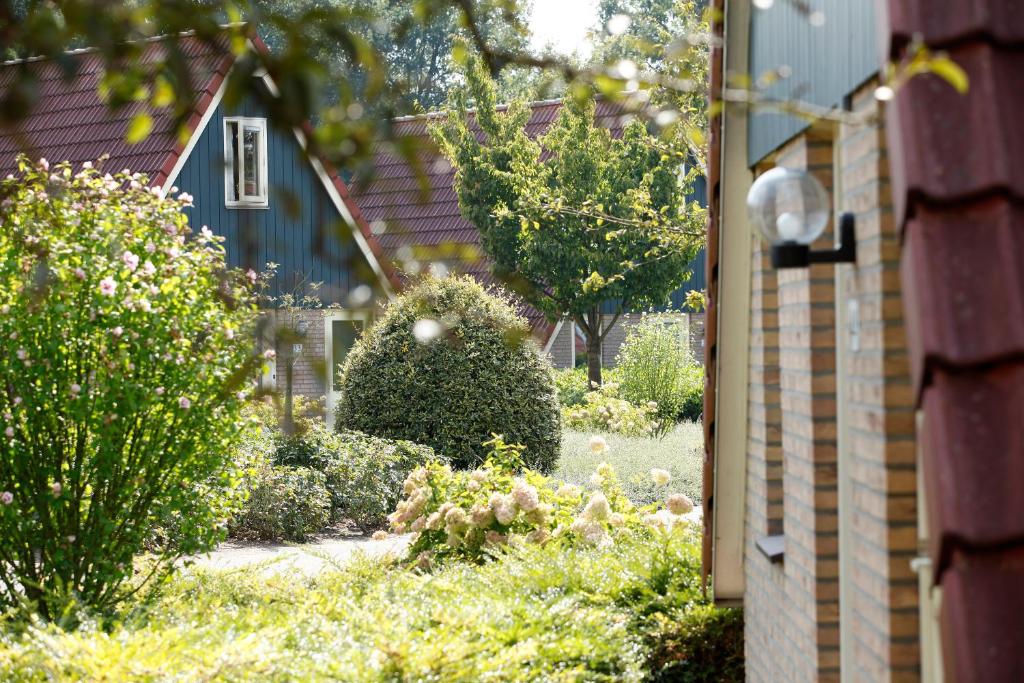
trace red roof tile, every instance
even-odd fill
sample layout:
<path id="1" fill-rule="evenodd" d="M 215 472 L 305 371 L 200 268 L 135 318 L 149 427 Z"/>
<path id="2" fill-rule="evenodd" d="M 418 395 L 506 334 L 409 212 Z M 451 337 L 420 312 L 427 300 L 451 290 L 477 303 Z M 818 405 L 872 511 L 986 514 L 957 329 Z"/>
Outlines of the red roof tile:
<path id="1" fill-rule="evenodd" d="M 54 161 L 70 161 L 77 165 L 85 161 L 94 161 L 104 154 L 111 156 L 106 166 L 117 171 L 125 168 L 148 174 L 157 185 L 168 159 L 173 167 L 174 157 L 180 150 L 172 108 L 152 109 L 153 127 L 149 137 L 137 144 L 126 143 L 125 136 L 130 120 L 146 106 L 138 102 L 113 111 L 99 98 L 97 89 L 104 72 L 103 57 L 94 51 L 76 52 L 77 72 L 69 79 L 56 61 L 48 60 L 9 63 L 0 68 L 0 92 L 12 87 L 24 68 L 36 76 L 37 100 L 32 113 L 15 127 L 0 132 L 0 175 L 16 171 L 16 155 L 22 151 Z M 190 36 L 177 38 L 178 46 L 190 69 L 196 104 L 209 103 L 234 59 L 227 51 Z M 143 52 L 141 64 L 152 64 L 165 58 L 168 39 L 151 41 Z"/>
<path id="2" fill-rule="evenodd" d="M 899 59 L 911 35 L 921 35 L 931 50 L 944 48 L 968 74 L 970 91 L 962 96 L 934 76 L 912 78 L 887 113 L 894 204 L 904 235 L 902 270 L 908 339 L 924 425 L 922 467 L 927 488 L 929 528 L 936 581 L 943 586 L 942 623 L 946 677 L 958 681 L 1009 681 L 1024 678 L 1024 579 L 1024 341 L 1024 209 L 1024 135 L 1020 123 L 1024 92 L 1024 22 L 1017 0 L 889 0 L 890 50 Z"/>
<path id="3" fill-rule="evenodd" d="M 368 182 L 353 184 L 353 194 L 367 220 L 378 234 L 379 241 L 389 259 L 401 267 L 403 262 L 419 260 L 423 266 L 430 262 L 441 262 L 454 272 L 467 273 L 487 284 L 497 284 L 497 279 L 490 274 L 492 264 L 481 249 L 479 232 L 473 224 L 462 216 L 454 186 L 455 169 L 431 142 L 427 129 L 428 124 L 439 119 L 438 113 L 396 120 L 395 136 L 413 138 L 424 150 L 417 156 L 425 175 L 421 179 L 412 165 L 403 157 L 394 153 L 388 144 L 379 144 L 375 156 L 374 175 Z M 556 118 L 562 103 L 558 101 L 532 103 L 532 113 L 526 127 L 527 133 L 534 137 L 543 134 Z M 610 102 L 598 101 L 595 120 L 611 130 L 613 135 L 622 134 L 621 107 Z M 523 303 L 520 310 L 529 320 L 537 336 L 545 340 L 553 328 L 538 311 Z M 422 192 L 425 180 L 426 194 Z"/>

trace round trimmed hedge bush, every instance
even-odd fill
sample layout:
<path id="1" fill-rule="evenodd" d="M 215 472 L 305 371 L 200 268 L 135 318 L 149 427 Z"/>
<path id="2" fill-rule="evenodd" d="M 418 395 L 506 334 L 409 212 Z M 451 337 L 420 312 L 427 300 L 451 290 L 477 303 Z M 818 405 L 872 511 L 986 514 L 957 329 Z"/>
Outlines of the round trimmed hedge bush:
<path id="1" fill-rule="evenodd" d="M 349 354 L 341 376 L 342 396 L 337 407 L 337 428 L 428 445 L 457 467 L 472 467 L 486 459 L 487 449 L 483 444 L 494 434 L 502 434 L 507 442 L 525 444 L 524 460 L 529 468 L 550 472 L 558 458 L 560 439 L 560 414 L 550 366 L 529 336 L 527 324 L 506 299 L 487 291 L 470 277 L 426 278 L 389 305 L 383 316 L 363 335 Z"/>

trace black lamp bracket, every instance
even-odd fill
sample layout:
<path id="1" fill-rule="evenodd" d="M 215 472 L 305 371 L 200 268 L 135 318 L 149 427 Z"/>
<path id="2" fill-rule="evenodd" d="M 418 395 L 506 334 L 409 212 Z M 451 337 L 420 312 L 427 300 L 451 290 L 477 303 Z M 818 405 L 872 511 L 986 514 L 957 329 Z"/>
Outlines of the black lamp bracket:
<path id="1" fill-rule="evenodd" d="M 805 268 L 814 263 L 856 263 L 856 255 L 855 217 L 853 213 L 847 212 L 841 215 L 839 228 L 840 234 L 840 241 L 839 246 L 831 250 L 819 251 L 812 251 L 808 245 L 798 243 L 793 241 L 772 245 L 771 250 L 771 258 L 773 267 L 777 269 L 798 268 Z"/>

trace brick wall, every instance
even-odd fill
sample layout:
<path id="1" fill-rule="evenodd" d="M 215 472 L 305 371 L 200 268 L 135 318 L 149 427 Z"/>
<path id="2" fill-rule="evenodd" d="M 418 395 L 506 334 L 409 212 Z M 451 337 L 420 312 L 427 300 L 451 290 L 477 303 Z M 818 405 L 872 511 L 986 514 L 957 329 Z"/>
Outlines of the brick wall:
<path id="1" fill-rule="evenodd" d="M 267 336 L 274 327 L 293 326 L 304 320 L 308 325 L 307 335 L 303 342 L 303 352 L 295 359 L 292 379 L 293 394 L 316 399 L 323 397 L 326 392 L 326 371 L 324 309 L 313 309 L 286 313 L 278 311 L 267 312 L 266 316 L 271 321 Z M 275 346 L 277 357 L 277 370 L 276 391 L 283 396 L 286 389 L 286 363 L 291 351 L 291 344 L 278 340 Z"/>
<path id="2" fill-rule="evenodd" d="M 858 268 L 845 270 L 847 294 L 857 302 L 860 347 L 851 351 L 846 375 L 849 388 L 849 450 L 852 485 L 853 630 L 855 643 L 851 659 L 855 664 L 850 681 L 915 681 L 919 679 L 918 612 L 917 579 L 909 564 L 916 553 L 917 535 L 914 403 L 911 387 L 898 272 L 900 248 L 892 214 L 885 135 L 881 122 L 842 126 L 840 130 L 842 206 L 857 215 Z M 874 83 L 854 94 L 853 105 L 857 112 L 878 115 L 879 106 L 873 96 Z"/>
<path id="3" fill-rule="evenodd" d="M 823 133 L 811 132 L 798 137 L 776 152 L 774 164 L 810 170 L 829 189 L 837 167 L 838 206 L 857 215 L 858 263 L 854 266 L 815 265 L 810 268 L 774 271 L 769 264 L 764 243 L 757 239 L 752 256 L 751 337 L 749 368 L 745 578 L 746 664 L 749 681 L 839 681 L 840 672 L 840 563 L 848 590 L 844 604 L 847 681 L 914 681 L 919 679 L 917 581 L 909 566 L 917 547 L 914 413 L 903 325 L 898 270 L 899 248 L 889 197 L 888 164 L 879 116 L 858 124 L 845 123 Z M 844 405 L 844 465 L 850 493 L 839 510 L 838 406 Z M 773 565 L 756 547 L 758 539 L 781 533 L 786 541 L 783 562 Z M 836 306 L 852 312 L 842 333 L 847 341 L 846 367 L 837 367 Z M 853 108 L 866 114 L 878 114 L 871 84 L 853 97 Z M 849 543 L 839 556 L 840 514 L 849 532 Z M 831 229 L 813 247 L 832 248 Z M 841 276 L 845 300 L 837 302 L 836 275 Z M 837 396 L 837 375 L 842 373 L 844 397 Z"/>

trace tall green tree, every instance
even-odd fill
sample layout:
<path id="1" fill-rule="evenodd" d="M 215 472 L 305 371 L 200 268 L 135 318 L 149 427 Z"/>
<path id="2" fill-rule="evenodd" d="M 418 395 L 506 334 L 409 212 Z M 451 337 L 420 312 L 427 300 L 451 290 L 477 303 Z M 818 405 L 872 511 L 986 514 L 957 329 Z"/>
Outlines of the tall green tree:
<path id="1" fill-rule="evenodd" d="M 451 55 L 456 42 L 470 38 L 462 10 L 455 4 L 412 2 L 393 0 L 259 0 L 256 5 L 272 20 L 258 27 L 273 50 L 284 50 L 287 45 L 280 21 L 273 21 L 275 15 L 293 22 L 305 16 L 307 31 L 323 32 L 337 18 L 333 10 L 340 8 L 353 11 L 353 25 L 380 56 L 386 68 L 386 84 L 395 97 L 393 113 L 408 114 L 418 110 L 435 110 L 445 103 L 450 89 L 457 84 L 456 68 Z M 513 2 L 499 11 L 486 11 L 487 0 L 471 0 L 469 4 L 476 18 L 475 30 L 489 43 L 509 52 L 521 52 L 527 49 L 529 36 L 527 26 L 528 2 Z M 331 77 L 361 82 L 367 78 L 364 66 L 354 59 L 342 42 L 326 41 L 318 45 L 318 59 Z M 331 97 L 331 89 L 325 89 L 325 94 Z"/>
<path id="2" fill-rule="evenodd" d="M 454 97 L 447 119 L 432 128 L 436 141 L 457 169 L 456 186 L 462 213 L 480 229 L 483 248 L 494 261 L 497 274 L 527 301 L 554 320 L 567 315 L 582 329 L 587 341 L 588 377 L 594 383 L 601 383 L 601 343 L 622 311 L 663 304 L 688 276 L 687 267 L 702 240 L 703 209 L 686 201 L 687 185 L 678 169 L 686 153 L 664 145 L 637 119 L 626 125 L 621 139 L 613 139 L 608 130 L 594 124 L 594 98 L 568 99 L 547 133 L 533 141 L 524 130 L 531 111 L 521 101 L 499 112 L 494 85 L 478 61 L 470 60 L 465 88 Z M 605 302 L 614 302 L 617 309 L 610 322 L 600 313 Z M 468 111 L 470 101 L 477 107 L 472 121 Z M 484 135 L 478 140 L 475 122 Z"/>
<path id="3" fill-rule="evenodd" d="M 706 135 L 708 127 L 708 110 L 709 24 L 706 0 L 599 0 L 597 24 L 591 32 L 594 48 L 591 61 L 595 66 L 606 65 L 627 82 L 632 81 L 639 87 L 647 80 L 653 80 L 664 86 L 650 89 L 649 105 L 658 111 L 654 118 L 665 129 L 665 134 L 687 149 L 691 161 L 702 173 L 706 172 Z M 616 90 L 621 84 L 611 83 Z"/>

